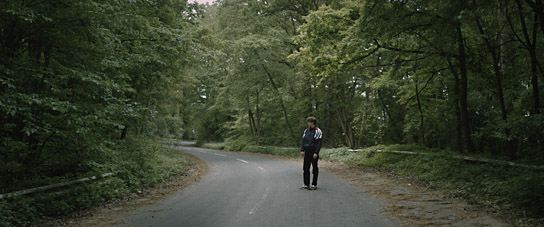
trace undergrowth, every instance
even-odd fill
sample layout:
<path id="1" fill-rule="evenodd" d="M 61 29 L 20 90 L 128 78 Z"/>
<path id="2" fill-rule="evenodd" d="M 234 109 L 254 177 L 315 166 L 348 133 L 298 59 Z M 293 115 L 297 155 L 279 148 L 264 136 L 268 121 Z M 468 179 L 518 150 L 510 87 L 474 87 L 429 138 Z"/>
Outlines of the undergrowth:
<path id="1" fill-rule="evenodd" d="M 88 163 L 94 168 L 92 172 L 78 174 L 74 179 L 96 175 L 108 172 L 113 172 L 115 176 L 75 185 L 53 191 L 48 191 L 41 193 L 19 196 L 0 200 L 0 226 L 28 226 L 46 217 L 62 216 L 77 210 L 87 209 L 101 202 L 116 198 L 138 189 L 151 186 L 179 173 L 189 163 L 179 151 L 165 147 L 147 138 L 131 138 L 114 145 L 104 146 L 102 152 L 103 159 L 99 162 Z M 60 179 L 49 179 L 53 183 L 57 183 Z M 66 181 L 65 178 L 59 181 Z"/>

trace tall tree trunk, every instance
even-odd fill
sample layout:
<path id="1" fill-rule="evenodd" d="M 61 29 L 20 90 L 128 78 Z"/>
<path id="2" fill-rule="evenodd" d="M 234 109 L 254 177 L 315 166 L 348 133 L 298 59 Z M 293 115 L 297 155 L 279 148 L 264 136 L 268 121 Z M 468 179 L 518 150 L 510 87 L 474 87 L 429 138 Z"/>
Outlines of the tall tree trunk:
<path id="1" fill-rule="evenodd" d="M 420 92 L 418 86 L 418 82 L 416 79 L 416 84 L 415 88 L 416 92 L 416 97 L 417 105 L 420 115 L 420 128 L 419 133 L 421 137 L 422 144 L 425 145 L 425 140 L 424 121 L 424 114 L 422 108 L 422 106 L 420 100 Z"/>
<path id="2" fill-rule="evenodd" d="M 353 135 L 353 130 L 352 132 L 351 126 L 348 120 L 347 114 L 346 114 L 345 110 L 342 109 L 341 112 L 340 121 L 343 132 L 344 137 L 347 145 L 351 148 L 355 148 L 355 143 Z"/>
<path id="3" fill-rule="evenodd" d="M 538 22 L 538 17 L 535 13 L 532 35 L 532 41 L 529 34 L 522 7 L 520 0 L 515 0 L 518 7 L 518 13 L 521 25 L 522 25 L 522 33 L 525 40 L 525 46 L 530 55 L 531 71 L 531 83 L 533 95 L 533 114 L 538 114 L 540 111 L 540 105 L 538 85 L 537 66 L 538 62 L 536 54 L 536 45 L 537 39 L 536 41 L 537 34 L 536 29 Z"/>
<path id="4" fill-rule="evenodd" d="M 525 0 L 533 10 L 540 22 L 540 25 L 541 31 L 544 35 L 544 8 L 543 1 L 541 0 L 535 0 L 535 2 L 534 2 L 531 0 Z"/>
<path id="5" fill-rule="evenodd" d="M 540 24 L 541 30 L 544 36 L 544 5 L 542 0 L 536 0 L 535 7 L 535 11 L 537 14 L 540 20 Z"/>
<path id="6" fill-rule="evenodd" d="M 313 102 L 312 97 L 316 96 L 312 90 L 312 85 L 311 87 L 312 81 L 309 75 L 307 78 L 306 85 L 305 83 L 306 87 L 305 92 L 304 92 L 306 97 L 308 97 L 308 101 L 306 104 L 306 112 L 304 117 L 311 115 L 313 112 Z M 316 90 L 315 92 L 317 92 Z"/>
<path id="7" fill-rule="evenodd" d="M 378 113 L 377 108 L 375 102 L 377 98 L 370 90 L 368 93 L 369 101 L 373 111 L 375 121 L 376 120 L 378 127 L 378 133 L 377 133 L 379 141 L 379 144 L 383 144 L 384 143 L 383 136 L 382 137 L 383 133 L 384 124 L 379 114 Z"/>
<path id="8" fill-rule="evenodd" d="M 481 24 L 479 17 L 476 17 L 476 22 L 480 33 L 484 40 L 485 45 L 490 53 L 493 63 L 493 68 L 496 81 L 497 85 L 497 91 L 499 103 L 501 110 L 501 118 L 507 125 L 508 121 L 508 115 L 504 99 L 502 79 L 503 75 L 500 66 L 500 57 L 494 46 L 491 43 L 491 42 L 486 35 Z M 505 134 L 507 137 L 506 152 L 511 158 L 515 157 L 515 146 L 514 142 L 510 137 L 510 130 L 508 124 L 505 129 Z M 498 37 L 502 37 L 500 33 Z"/>
<path id="9" fill-rule="evenodd" d="M 125 126 L 122 131 L 120 139 L 123 140 L 125 139 L 128 131 L 128 126 Z"/>
<path id="10" fill-rule="evenodd" d="M 141 136 L 144 132 L 145 127 L 147 112 L 148 114 L 148 110 L 150 103 L 150 99 L 148 98 L 146 102 L 145 108 L 142 114 L 141 125 L 139 133 Z"/>
<path id="11" fill-rule="evenodd" d="M 257 117 L 256 125 L 254 122 L 256 134 L 257 136 L 261 136 L 261 112 L 259 108 L 259 103 L 260 99 L 259 94 L 260 93 L 257 89 L 256 94 L 256 119 Z"/>
<path id="12" fill-rule="evenodd" d="M 453 76 L 454 76 L 454 87 L 453 94 L 454 92 L 453 99 L 454 106 L 456 121 L 456 143 L 457 149 L 459 153 L 463 153 L 462 129 L 462 124 L 461 113 L 459 105 L 460 90 L 460 86 L 459 77 L 457 72 L 455 68 L 449 59 L 448 58 L 448 63 Z"/>
<path id="13" fill-rule="evenodd" d="M 537 20 L 537 16 L 535 14 L 534 29 L 533 27 L 532 39 L 533 39 L 531 55 L 531 72 L 532 76 L 531 80 L 533 93 L 533 99 L 534 103 L 535 113 L 540 113 L 540 101 L 537 70 L 538 65 L 537 52 L 536 54 L 537 38 L 537 31 L 536 27 L 538 22 Z"/>
<path id="14" fill-rule="evenodd" d="M 362 146 L 362 141 L 364 130 L 366 118 L 366 112 L 364 106 L 365 105 L 361 105 L 361 113 L 360 117 L 361 119 L 361 123 L 359 127 L 359 132 L 357 140 L 356 147 L 358 147 Z"/>
<path id="15" fill-rule="evenodd" d="M 279 98 L 280 105 L 281 105 L 284 116 L 285 121 L 288 128 L 290 132 L 291 136 L 291 138 L 296 138 L 294 131 L 290 123 L 288 118 L 288 114 L 283 100 L 282 95 L 275 83 L 272 76 L 263 63 L 262 66 L 266 73 L 271 83 L 271 84 L 277 93 Z"/>
<path id="16" fill-rule="evenodd" d="M 467 100 L 468 90 L 468 79 L 467 70 L 466 55 L 463 34 L 461 28 L 461 23 L 457 24 L 457 29 L 458 55 L 458 59 L 461 78 L 460 79 L 460 99 L 461 117 L 463 124 L 465 140 L 467 146 L 467 150 L 471 153 L 475 153 L 476 151 L 473 142 L 471 138 L 471 131 L 470 126 L 471 126 L 469 113 L 468 110 L 468 104 Z"/>
<path id="17" fill-rule="evenodd" d="M 248 121 L 250 132 L 250 133 L 253 137 L 254 133 L 254 127 L 253 114 L 251 110 L 251 107 L 249 97 L 250 96 L 246 95 L 246 100 L 248 112 Z"/>
<path id="18" fill-rule="evenodd" d="M 525 41 L 525 46 L 529 53 L 531 61 L 531 83 L 533 95 L 533 107 L 532 114 L 540 114 L 540 107 L 539 92 L 537 72 L 537 68 L 539 64 L 536 51 L 537 49 L 537 35 L 538 13 L 535 11 L 532 34 L 532 37 L 529 36 L 529 32 L 526 24 L 522 7 L 520 0 L 515 0 L 518 7 L 518 13 L 522 27 L 522 31 Z M 537 149 L 542 150 L 542 133 L 537 132 L 536 134 L 529 136 L 529 140 L 531 144 L 536 144 Z M 537 3 L 542 7 L 542 1 Z M 544 29 L 543 25 L 540 27 Z"/>

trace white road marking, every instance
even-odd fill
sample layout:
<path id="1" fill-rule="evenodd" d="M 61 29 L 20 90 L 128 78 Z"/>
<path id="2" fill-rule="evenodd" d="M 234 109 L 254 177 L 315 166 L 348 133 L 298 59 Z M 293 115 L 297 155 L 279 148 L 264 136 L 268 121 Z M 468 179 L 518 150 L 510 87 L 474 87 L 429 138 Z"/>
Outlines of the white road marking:
<path id="1" fill-rule="evenodd" d="M 227 155 L 216 153 L 213 154 L 224 157 L 228 156 Z"/>
<path id="2" fill-rule="evenodd" d="M 258 168 L 264 171 L 265 169 L 259 166 Z"/>
<path id="3" fill-rule="evenodd" d="M 256 203 L 254 207 L 250 210 L 249 214 L 254 214 L 264 201 L 265 200 L 267 196 L 269 191 L 269 187 L 268 186 L 265 190 L 265 191 L 262 196 L 259 202 Z"/>
<path id="4" fill-rule="evenodd" d="M 240 159 L 235 159 L 237 160 L 245 163 L 249 163 L 250 162 Z"/>
<path id="5" fill-rule="evenodd" d="M 206 151 L 204 150 L 197 150 L 202 153 L 206 153 Z"/>

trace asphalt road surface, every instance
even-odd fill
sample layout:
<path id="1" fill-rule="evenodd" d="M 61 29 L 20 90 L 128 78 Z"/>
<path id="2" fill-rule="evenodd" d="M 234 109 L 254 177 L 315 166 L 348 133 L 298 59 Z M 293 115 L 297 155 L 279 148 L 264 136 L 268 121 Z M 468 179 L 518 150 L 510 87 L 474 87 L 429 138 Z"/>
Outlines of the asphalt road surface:
<path id="1" fill-rule="evenodd" d="M 313 191 L 299 189 L 302 184 L 302 166 L 297 164 L 274 159 L 228 152 L 223 152 L 193 147 L 188 143 L 184 143 L 180 148 L 184 151 L 198 156 L 208 164 L 209 170 L 208 174 L 199 181 L 167 198 L 152 205 L 143 207 L 120 218 L 131 226 L 189 226 L 193 227 L 206 226 L 238 227 L 257 226 L 365 226 L 373 227 L 384 226 L 401 226 L 397 221 L 384 218 L 382 210 L 383 202 L 364 193 L 363 189 L 352 186 L 344 180 L 320 170 L 318 189 Z"/>

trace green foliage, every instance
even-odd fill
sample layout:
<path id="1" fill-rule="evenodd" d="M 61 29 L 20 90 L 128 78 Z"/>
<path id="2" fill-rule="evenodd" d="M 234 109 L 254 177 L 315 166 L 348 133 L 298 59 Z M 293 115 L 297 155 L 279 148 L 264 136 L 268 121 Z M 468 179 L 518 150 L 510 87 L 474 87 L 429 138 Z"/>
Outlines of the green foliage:
<path id="1" fill-rule="evenodd" d="M 289 3 L 280 1 L 256 1 L 228 0 L 206 7 L 204 17 L 200 19 L 199 41 L 199 50 L 200 62 L 193 67 L 199 84 L 192 89 L 193 96 L 186 98 L 193 104 L 192 113 L 196 127 L 199 141 L 224 141 L 225 139 L 241 141 L 249 137 L 257 144 L 264 145 L 297 144 L 299 131 L 303 129 L 301 117 L 308 114 L 310 104 L 301 104 L 310 97 L 298 97 L 304 90 L 309 91 L 312 82 L 287 60 L 287 56 L 295 49 L 292 42 L 296 27 L 302 22 L 309 9 L 316 9 L 318 5 L 313 4 L 327 1 L 312 1 L 304 0 L 299 2 L 309 6 L 304 12 Z"/>
<path id="2" fill-rule="evenodd" d="M 150 135 L 155 135 L 162 138 L 173 138 L 182 139 L 184 136 L 184 124 L 183 120 L 177 117 L 160 117 L 155 120 L 148 130 Z"/>
<path id="3" fill-rule="evenodd" d="M 104 164 L 95 166 L 97 173 L 112 172 L 116 174 L 115 176 L 95 181 L 88 182 L 51 192 L 21 196 L 0 200 L 0 226 L 27 226 L 44 217 L 52 217 L 66 215 L 76 210 L 84 210 L 104 201 L 117 198 L 129 192 L 146 187 L 151 186 L 179 173 L 183 167 L 189 164 L 180 151 L 164 147 L 148 139 L 142 138 L 132 138 L 107 150 L 105 154 L 108 161 Z M 86 176 L 82 174 L 78 178 Z"/>
<path id="4" fill-rule="evenodd" d="M 537 102 L 542 99 L 543 80 L 537 74 L 544 74 L 538 66 L 543 59 L 540 55 L 532 57 L 531 53 L 542 53 L 542 21 L 533 20 L 541 15 L 536 7 L 526 1 L 492 2 L 486 1 L 458 2 L 406 1 L 379 2 L 346 0 L 338 1 L 253 1 L 231 0 L 219 2 L 205 8 L 198 35 L 200 63 L 193 67 L 200 85 L 191 89 L 193 96 L 186 99 L 199 107 L 192 110 L 191 116 L 199 116 L 194 120 L 200 141 L 219 141 L 251 137 L 251 142 L 260 145 L 293 146 L 297 141 L 306 116 L 313 115 L 319 119 L 318 124 L 325 132 L 324 144 L 331 147 L 344 146 L 352 148 L 384 144 L 416 144 L 432 148 L 485 153 L 513 158 L 529 158 L 540 164 L 542 159 L 542 107 Z M 525 35 L 537 34 L 527 42 Z"/>
<path id="5" fill-rule="evenodd" d="M 491 164 L 471 163 L 462 160 L 449 158 L 444 156 L 410 155 L 387 153 L 376 153 L 372 151 L 383 148 L 372 147 L 360 152 L 352 153 L 348 155 L 338 154 L 338 152 L 325 150 L 323 157 L 327 159 L 366 166 L 381 167 L 394 171 L 398 175 L 411 177 L 425 184 L 431 188 L 444 190 L 455 196 L 463 197 L 471 202 L 484 205 L 493 210 L 498 206 L 511 212 L 512 207 L 526 212 L 529 217 L 537 217 L 542 218 L 544 196 L 537 192 L 544 190 L 544 184 L 542 184 L 542 175 L 540 171 Z M 411 151 L 426 152 L 433 152 L 420 147 L 420 151 L 415 148 Z M 387 146 L 385 150 L 399 150 L 394 146 Z M 523 212 L 516 212 L 518 216 Z"/>
<path id="6" fill-rule="evenodd" d="M 296 157 L 300 156 L 300 149 L 287 147 L 264 146 L 247 146 L 241 151 L 248 152 L 276 155 L 283 156 Z"/>
<path id="7" fill-rule="evenodd" d="M 0 194 L 13 191 L 55 183 L 106 172 L 116 172 L 119 180 L 108 180 L 102 185 L 92 184 L 79 186 L 66 192 L 65 197 L 45 195 L 5 204 L 8 208 L 1 210 L 11 214 L 1 216 L 2 220 L 17 226 L 24 226 L 44 216 L 66 214 L 75 209 L 84 209 L 98 202 L 118 196 L 137 187 L 144 187 L 158 182 L 181 168 L 180 158 L 169 159 L 157 146 L 150 147 L 142 136 L 191 137 L 191 130 L 186 130 L 187 122 L 178 115 L 182 112 L 182 91 L 192 80 L 183 72 L 193 58 L 191 46 L 195 44 L 190 30 L 196 26 L 193 22 L 199 11 L 198 6 L 185 0 L 131 1 L 76 0 L 72 1 L 53 0 L 41 2 L 7 0 L 0 5 L 0 137 Z"/>
<path id="8" fill-rule="evenodd" d="M 209 149 L 220 150 L 230 150 L 225 142 L 221 142 L 219 143 L 208 143 L 196 144 L 197 147 L 201 147 Z"/>

